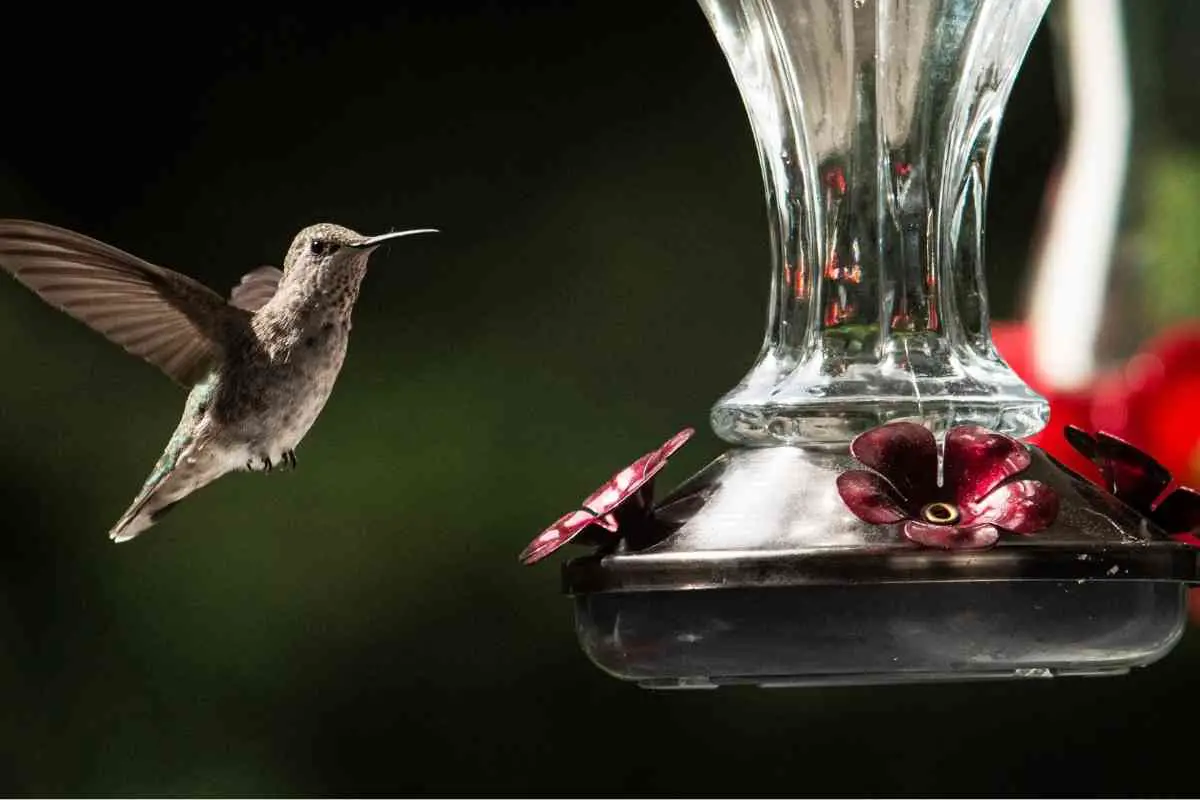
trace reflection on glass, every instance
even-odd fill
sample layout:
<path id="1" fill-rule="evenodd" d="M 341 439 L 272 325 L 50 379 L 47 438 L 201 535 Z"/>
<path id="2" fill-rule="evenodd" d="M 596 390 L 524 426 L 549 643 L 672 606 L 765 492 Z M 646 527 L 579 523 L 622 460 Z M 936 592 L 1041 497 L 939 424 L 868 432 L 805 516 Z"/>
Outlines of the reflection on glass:
<path id="1" fill-rule="evenodd" d="M 712 410 L 716 433 L 734 444 L 839 444 L 886 420 L 917 417 L 938 431 L 955 424 L 977 423 L 1017 437 L 1032 434 L 1046 424 L 1047 406 L 997 356 L 990 339 L 983 267 L 983 218 L 990 160 L 1002 111 L 1020 63 L 1049 0 L 699 0 L 733 69 L 757 141 L 770 213 L 773 274 L 766 338 L 753 369 Z"/>

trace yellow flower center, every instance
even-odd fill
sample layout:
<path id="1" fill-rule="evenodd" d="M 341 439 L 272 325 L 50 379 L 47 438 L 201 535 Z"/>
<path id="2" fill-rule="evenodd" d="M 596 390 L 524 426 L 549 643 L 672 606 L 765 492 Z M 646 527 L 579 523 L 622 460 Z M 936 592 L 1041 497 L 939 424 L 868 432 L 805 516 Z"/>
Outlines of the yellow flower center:
<path id="1" fill-rule="evenodd" d="M 935 524 L 940 524 L 945 525 L 957 523 L 961 518 L 961 514 L 958 508 L 951 504 L 940 502 L 935 502 L 927 505 L 921 510 L 921 514 L 925 521 Z"/>

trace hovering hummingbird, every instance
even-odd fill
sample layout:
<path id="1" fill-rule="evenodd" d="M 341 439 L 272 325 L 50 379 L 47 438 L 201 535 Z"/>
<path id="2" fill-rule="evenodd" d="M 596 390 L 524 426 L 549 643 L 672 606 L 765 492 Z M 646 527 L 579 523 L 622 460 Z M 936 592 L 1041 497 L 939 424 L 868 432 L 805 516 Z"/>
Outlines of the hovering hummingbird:
<path id="1" fill-rule="evenodd" d="M 345 359 L 353 307 L 373 249 L 389 240 L 436 229 L 409 230 L 368 237 L 328 222 L 307 227 L 294 238 L 281 269 L 264 265 L 244 275 L 227 300 L 196 281 L 78 233 L 30 220 L 0 220 L 0 266 L 46 301 L 158 368 L 190 390 L 181 420 L 137 497 L 109 533 L 114 542 L 128 541 L 157 522 L 176 503 L 230 471 L 270 471 L 277 466 L 296 466 L 295 450 L 322 411 Z"/>

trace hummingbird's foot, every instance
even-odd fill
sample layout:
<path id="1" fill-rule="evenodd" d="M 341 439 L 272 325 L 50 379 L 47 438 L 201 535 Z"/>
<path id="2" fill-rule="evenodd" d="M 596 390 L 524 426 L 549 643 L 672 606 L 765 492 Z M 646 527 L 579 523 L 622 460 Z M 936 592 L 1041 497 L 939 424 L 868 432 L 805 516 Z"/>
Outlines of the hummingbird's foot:
<path id="1" fill-rule="evenodd" d="M 282 455 L 283 460 L 289 464 L 290 468 L 294 470 L 296 468 L 297 460 L 294 450 L 285 450 Z"/>
<path id="2" fill-rule="evenodd" d="M 269 457 L 261 456 L 259 463 L 252 459 L 246 463 L 246 469 L 249 471 L 259 471 L 268 473 L 272 471 L 275 465 L 270 461 Z"/>

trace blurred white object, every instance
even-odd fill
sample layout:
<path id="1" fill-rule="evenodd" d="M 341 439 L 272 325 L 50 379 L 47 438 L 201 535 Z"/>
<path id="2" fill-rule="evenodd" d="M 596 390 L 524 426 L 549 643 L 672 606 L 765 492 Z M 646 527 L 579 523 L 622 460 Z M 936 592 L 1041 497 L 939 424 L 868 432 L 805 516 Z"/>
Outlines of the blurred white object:
<path id="1" fill-rule="evenodd" d="M 1028 319 L 1031 331 L 1033 360 L 1038 379 L 1049 390 L 1068 391 L 1085 387 L 1095 375 L 1097 347 L 1128 169 L 1132 113 L 1124 28 L 1120 0 L 1064 0 L 1066 26 L 1063 40 L 1069 83 L 1069 136 L 1048 215 L 1048 223 L 1036 253 Z"/>

